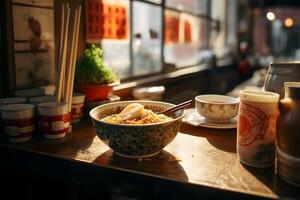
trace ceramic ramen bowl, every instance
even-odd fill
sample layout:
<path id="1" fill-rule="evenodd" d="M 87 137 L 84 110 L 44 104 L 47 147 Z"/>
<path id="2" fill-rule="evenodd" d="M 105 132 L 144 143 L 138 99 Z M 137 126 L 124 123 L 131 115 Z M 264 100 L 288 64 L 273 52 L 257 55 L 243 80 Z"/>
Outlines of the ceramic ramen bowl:
<path id="1" fill-rule="evenodd" d="M 239 100 L 240 99 L 224 95 L 208 94 L 204 95 L 199 95 L 195 97 L 195 106 L 198 113 L 206 118 L 207 122 L 216 123 L 226 123 L 236 116 L 238 112 Z"/>
<path id="2" fill-rule="evenodd" d="M 96 129 L 96 132 L 99 138 L 106 144 L 117 154 L 124 157 L 135 158 L 143 158 L 152 156 L 157 154 L 168 144 L 174 139 L 178 132 L 184 115 L 184 110 L 178 111 L 171 116 L 173 119 L 169 121 L 149 124 L 119 124 L 109 123 L 102 120 L 104 118 L 111 115 L 120 113 L 128 104 L 135 103 L 143 104 L 145 109 L 149 109 L 156 112 L 175 106 L 174 104 L 156 101 L 119 101 L 98 106 L 90 111 L 90 116 Z"/>

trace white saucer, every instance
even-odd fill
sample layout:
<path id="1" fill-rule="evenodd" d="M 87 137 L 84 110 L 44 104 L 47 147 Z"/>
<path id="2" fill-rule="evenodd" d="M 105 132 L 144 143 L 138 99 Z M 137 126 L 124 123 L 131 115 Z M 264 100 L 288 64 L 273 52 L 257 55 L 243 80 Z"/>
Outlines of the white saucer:
<path id="1" fill-rule="evenodd" d="M 229 122 L 225 123 L 214 123 L 208 122 L 207 123 L 206 118 L 199 114 L 197 112 L 195 109 L 186 109 L 184 118 L 181 120 L 185 123 L 189 124 L 193 126 L 197 126 L 209 128 L 218 129 L 232 129 L 237 128 L 237 122 L 236 118 L 231 119 Z"/>

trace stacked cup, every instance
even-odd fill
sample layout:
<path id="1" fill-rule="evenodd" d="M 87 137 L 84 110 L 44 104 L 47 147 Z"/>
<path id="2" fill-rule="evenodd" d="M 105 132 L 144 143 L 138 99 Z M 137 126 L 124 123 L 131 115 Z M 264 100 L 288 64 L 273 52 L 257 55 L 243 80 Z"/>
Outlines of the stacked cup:
<path id="1" fill-rule="evenodd" d="M 85 96 L 82 94 L 76 93 L 73 95 L 72 106 L 72 114 L 70 111 L 70 106 L 64 103 L 57 103 L 54 96 L 41 96 L 30 98 L 29 101 L 32 104 L 25 104 L 26 100 L 25 98 L 12 98 L 0 99 L 0 105 L 2 124 L 5 131 L 10 141 L 15 142 L 21 142 L 30 140 L 36 127 L 41 131 L 46 138 L 63 138 L 70 129 L 71 117 L 73 122 L 78 122 L 83 115 L 84 100 Z"/>

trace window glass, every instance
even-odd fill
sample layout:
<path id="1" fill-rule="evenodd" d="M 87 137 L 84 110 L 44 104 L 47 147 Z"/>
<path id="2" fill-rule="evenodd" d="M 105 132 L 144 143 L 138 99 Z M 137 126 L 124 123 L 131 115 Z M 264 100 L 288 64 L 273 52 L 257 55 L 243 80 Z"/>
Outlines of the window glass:
<path id="1" fill-rule="evenodd" d="M 86 0 L 86 35 L 88 43 L 100 44 L 104 52 L 103 55 L 104 61 L 115 70 L 120 79 L 157 73 L 162 71 L 162 63 L 169 63 L 173 64 L 177 67 L 183 67 L 192 66 L 201 63 L 201 49 L 207 49 L 209 44 L 208 37 L 208 32 L 209 23 L 208 19 L 201 15 L 207 15 L 208 0 L 165 0 L 166 8 L 162 11 L 161 0 L 146 0 L 142 1 L 116 0 Z M 164 45 L 164 50 L 162 53 L 162 45 Z M 161 40 L 164 33 L 164 41 Z M 162 15 L 164 11 L 164 22 Z M 128 10 L 132 7 L 132 11 Z M 130 22 L 134 23 L 131 26 Z M 163 56 L 164 62 L 162 60 Z"/>
<path id="2" fill-rule="evenodd" d="M 210 47 L 218 57 L 222 57 L 222 56 L 227 53 L 225 52 L 226 48 L 226 21 L 226 0 L 212 0 L 211 3 L 211 16 L 214 21 L 211 24 L 211 32 L 210 43 Z"/>
<path id="3" fill-rule="evenodd" d="M 118 41 L 114 40 L 103 40 L 101 43 L 102 47 L 104 51 L 103 56 L 104 62 L 111 66 L 117 74 L 120 79 L 129 77 L 130 75 L 130 48 L 129 41 L 127 40 Z"/>
<path id="4" fill-rule="evenodd" d="M 130 76 L 130 48 L 129 41 L 130 37 L 129 20 L 129 0 L 106 0 L 104 1 L 88 1 L 92 3 L 87 5 L 87 9 L 94 15 L 88 15 L 86 20 L 91 20 L 87 23 L 91 24 L 91 26 L 87 28 L 87 41 L 90 43 L 100 43 L 103 50 L 103 58 L 105 62 L 115 70 L 119 78 L 125 78 Z M 95 10 L 94 14 L 91 10 Z"/>
<path id="5" fill-rule="evenodd" d="M 165 35 L 164 46 L 165 44 L 164 52 L 165 62 L 174 64 L 178 67 L 190 66 L 200 63 L 199 51 L 201 46 L 205 46 L 205 41 L 200 41 L 204 37 L 201 33 L 200 28 L 201 28 L 200 23 L 201 22 L 199 17 L 197 17 L 183 13 L 167 10 L 165 13 Z"/>
<path id="6" fill-rule="evenodd" d="M 199 29 L 200 33 L 199 38 L 200 48 L 201 50 L 209 48 L 208 47 L 208 42 L 209 38 L 208 31 L 209 22 L 208 20 L 204 18 L 200 18 L 199 21 Z"/>
<path id="7" fill-rule="evenodd" d="M 200 14 L 202 15 L 207 14 L 207 4 L 208 0 L 166 0 L 166 7 L 178 9 L 179 10 L 192 12 L 196 14 Z"/>
<path id="8" fill-rule="evenodd" d="M 161 71 L 161 26 L 161 22 L 162 12 L 161 7 L 141 2 L 133 2 L 133 31 L 132 35 L 133 65 L 133 74 L 134 76 L 147 74 Z"/>

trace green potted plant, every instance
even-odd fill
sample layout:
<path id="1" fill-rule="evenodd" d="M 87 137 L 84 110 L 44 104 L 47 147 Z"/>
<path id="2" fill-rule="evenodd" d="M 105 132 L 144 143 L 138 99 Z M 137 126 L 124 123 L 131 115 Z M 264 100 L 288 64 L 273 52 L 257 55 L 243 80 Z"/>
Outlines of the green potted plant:
<path id="1" fill-rule="evenodd" d="M 120 84 L 114 71 L 104 64 L 102 56 L 104 52 L 100 48 L 96 47 L 93 43 L 90 48 L 86 49 L 83 56 L 78 60 L 76 64 L 75 77 L 75 90 L 82 93 L 86 95 L 87 101 L 93 101 L 104 100 L 108 99 L 109 94 L 112 93 L 113 86 Z"/>

